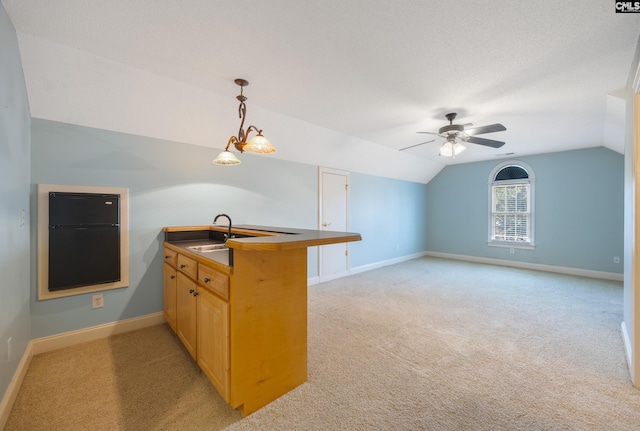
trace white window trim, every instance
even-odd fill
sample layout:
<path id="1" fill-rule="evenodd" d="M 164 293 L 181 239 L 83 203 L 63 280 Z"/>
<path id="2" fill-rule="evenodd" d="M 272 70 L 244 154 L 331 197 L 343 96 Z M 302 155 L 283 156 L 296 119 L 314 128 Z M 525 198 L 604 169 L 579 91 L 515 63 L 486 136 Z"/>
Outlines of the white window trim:
<path id="1" fill-rule="evenodd" d="M 488 238 L 487 242 L 488 246 L 531 250 L 535 249 L 535 175 L 533 169 L 527 164 L 518 160 L 508 160 L 497 165 L 491 172 L 488 179 L 488 203 L 487 207 L 488 213 L 488 227 L 487 232 Z M 508 180 L 495 182 L 494 179 L 497 173 L 504 168 L 512 165 L 519 166 L 525 169 L 529 175 L 528 182 L 530 186 L 529 206 L 530 210 L 530 242 L 506 241 L 492 240 L 493 215 L 492 212 L 493 187 L 497 182 L 501 185 L 516 184 L 526 182 L 521 180 Z"/>

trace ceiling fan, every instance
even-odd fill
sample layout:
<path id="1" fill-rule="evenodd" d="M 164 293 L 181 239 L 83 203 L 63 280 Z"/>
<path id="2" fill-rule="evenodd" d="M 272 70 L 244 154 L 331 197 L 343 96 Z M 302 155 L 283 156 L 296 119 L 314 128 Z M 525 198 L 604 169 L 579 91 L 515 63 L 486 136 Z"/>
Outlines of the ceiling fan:
<path id="1" fill-rule="evenodd" d="M 501 141 L 492 140 L 475 136 L 481 134 L 505 131 L 506 129 L 503 125 L 498 123 L 485 126 L 476 127 L 472 127 L 472 124 L 452 124 L 457 115 L 456 113 L 449 113 L 445 115 L 449 121 L 449 125 L 444 126 L 439 129 L 438 133 L 432 132 L 416 132 L 420 133 L 436 135 L 446 140 L 440 149 L 439 155 L 443 156 L 454 157 L 466 149 L 460 142 L 468 142 L 489 147 L 496 148 L 502 147 L 505 143 Z M 436 141 L 436 139 L 424 142 L 400 149 L 402 151 Z"/>

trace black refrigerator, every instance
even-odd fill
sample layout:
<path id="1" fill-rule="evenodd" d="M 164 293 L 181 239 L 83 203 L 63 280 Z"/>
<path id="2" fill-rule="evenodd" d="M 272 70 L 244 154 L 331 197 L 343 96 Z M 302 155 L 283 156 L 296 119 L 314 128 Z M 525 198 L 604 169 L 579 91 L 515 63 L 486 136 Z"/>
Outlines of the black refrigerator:
<path id="1" fill-rule="evenodd" d="M 48 288 L 50 292 L 79 287 L 119 281 L 121 276 L 120 259 L 120 194 L 49 192 L 49 273 Z"/>

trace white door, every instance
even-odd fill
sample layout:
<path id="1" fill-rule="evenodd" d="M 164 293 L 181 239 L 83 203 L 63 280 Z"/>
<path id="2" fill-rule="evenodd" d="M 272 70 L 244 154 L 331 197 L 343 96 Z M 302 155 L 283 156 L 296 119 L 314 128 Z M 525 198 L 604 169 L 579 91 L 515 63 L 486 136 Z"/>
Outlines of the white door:
<path id="1" fill-rule="evenodd" d="M 349 228 L 348 219 L 348 195 L 349 173 L 332 169 L 320 168 L 319 174 L 320 192 L 320 222 L 319 230 L 346 232 Z M 349 265 L 348 247 L 347 243 L 319 246 L 319 275 L 320 281 L 325 281 L 343 276 L 348 273 Z"/>

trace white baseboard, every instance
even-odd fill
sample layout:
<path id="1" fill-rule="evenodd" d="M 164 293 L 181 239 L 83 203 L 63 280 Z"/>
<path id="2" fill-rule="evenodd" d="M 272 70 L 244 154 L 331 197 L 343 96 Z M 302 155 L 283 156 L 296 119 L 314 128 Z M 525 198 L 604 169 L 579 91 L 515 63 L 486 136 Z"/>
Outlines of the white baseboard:
<path id="1" fill-rule="evenodd" d="M 435 252 L 430 251 L 425 253 L 428 256 L 467 261 L 481 263 L 512 267 L 565 274 L 579 276 L 616 281 L 624 281 L 624 275 L 619 273 L 615 273 L 574 268 L 532 263 L 490 258 Z"/>
<path id="2" fill-rule="evenodd" d="M 629 339 L 629 335 L 624 320 L 621 324 L 621 333 L 623 340 L 624 347 L 626 355 L 626 358 L 630 374 L 633 378 L 634 373 L 633 372 L 633 364 L 632 357 L 633 354 L 631 346 L 631 340 Z"/>
<path id="3" fill-rule="evenodd" d="M 330 276 L 318 277 L 318 283 L 322 283 L 326 282 L 345 277 L 352 275 L 352 271 L 346 271 L 338 273 L 332 274 Z"/>
<path id="4" fill-rule="evenodd" d="M 32 343 L 30 342 L 27 346 L 18 366 L 8 387 L 0 403 L 0 429 L 4 429 L 12 409 L 25 376 L 31 361 L 33 355 L 32 350 Z"/>
<path id="5" fill-rule="evenodd" d="M 339 278 L 364 272 L 383 267 L 426 256 L 436 257 L 480 263 L 550 272 L 601 279 L 616 281 L 624 281 L 624 275 L 619 273 L 615 273 L 549 265 L 507 260 L 437 252 L 427 251 L 404 256 L 396 258 L 364 265 L 352 268 L 347 272 L 330 277 L 321 279 L 317 276 L 308 278 L 308 286 L 309 286 Z"/>
<path id="6" fill-rule="evenodd" d="M 386 266 L 391 265 L 421 257 L 426 255 L 426 251 L 414 254 L 408 255 L 396 258 L 356 267 L 344 272 L 321 278 L 318 276 L 308 278 L 308 286 L 310 286 L 360 273 L 368 271 Z"/>
<path id="7" fill-rule="evenodd" d="M 0 403 L 0 431 L 5 426 L 33 356 L 39 354 L 82 343 L 108 337 L 109 336 L 132 331 L 160 324 L 165 322 L 163 311 L 136 318 L 127 319 L 87 328 L 32 340 L 28 344 L 17 369 Z"/>
<path id="8" fill-rule="evenodd" d="M 157 312 L 145 316 L 117 321 L 78 330 L 32 340 L 33 346 L 32 354 L 35 355 L 51 351 L 85 342 L 92 341 L 114 335 L 148 327 L 160 324 L 165 322 L 163 312 Z"/>
<path id="9" fill-rule="evenodd" d="M 417 253 L 387 260 L 359 266 L 351 269 L 349 275 L 360 273 L 387 266 L 418 258 L 427 255 L 427 252 L 421 252 Z"/>

